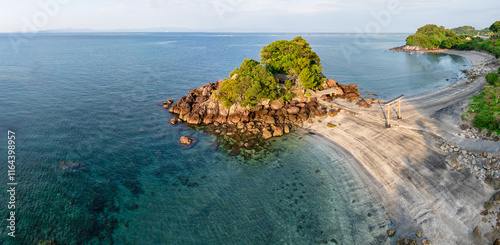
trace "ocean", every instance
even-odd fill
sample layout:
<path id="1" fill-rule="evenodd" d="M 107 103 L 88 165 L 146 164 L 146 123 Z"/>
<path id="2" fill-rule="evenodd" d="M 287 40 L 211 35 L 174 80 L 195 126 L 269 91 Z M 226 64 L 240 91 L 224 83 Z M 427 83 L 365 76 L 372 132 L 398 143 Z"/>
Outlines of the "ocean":
<path id="1" fill-rule="evenodd" d="M 13 43 L 12 34 L 0 34 L 0 130 L 3 137 L 0 142 L 0 185 L 3 193 L 0 197 L 1 244 L 335 244 L 388 244 L 385 232 L 391 225 L 391 221 L 373 193 L 350 169 L 353 159 L 329 142 L 318 136 L 300 130 L 286 136 L 269 140 L 261 151 L 252 152 L 251 157 L 230 156 L 225 148 L 217 145 L 218 139 L 200 127 L 190 127 L 184 124 L 172 126 L 168 121 L 174 117 L 158 104 L 171 98 L 177 101 L 190 90 L 225 77 L 246 58 L 259 60 L 260 49 L 273 41 L 303 36 L 322 60 L 325 76 L 344 84 L 358 84 L 361 91 L 375 93 L 381 101 L 402 95 L 412 96 L 442 88 L 466 76 L 460 71 L 472 68 L 471 64 L 462 57 L 439 54 L 410 55 L 387 50 L 405 43 L 406 35 L 387 35 L 362 38 L 354 34 L 216 33 L 39 33 Z M 15 181 L 8 179 L 8 130 L 15 132 Z M 191 149 L 178 145 L 179 136 L 196 137 L 197 143 Z M 11 182 L 16 182 L 15 209 L 9 209 L 8 204 L 13 199 L 7 191 Z M 9 236 L 9 220 L 11 211 L 15 211 L 15 237 Z"/>

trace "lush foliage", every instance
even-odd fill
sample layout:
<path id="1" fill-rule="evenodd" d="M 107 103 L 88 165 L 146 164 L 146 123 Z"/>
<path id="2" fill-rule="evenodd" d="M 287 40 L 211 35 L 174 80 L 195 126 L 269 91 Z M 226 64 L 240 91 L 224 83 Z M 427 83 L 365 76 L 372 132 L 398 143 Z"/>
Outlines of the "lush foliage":
<path id="1" fill-rule="evenodd" d="M 492 32 L 496 33 L 500 32 L 500 21 L 497 21 L 493 23 L 489 28 Z"/>
<path id="2" fill-rule="evenodd" d="M 473 102 L 469 106 L 468 114 L 464 115 L 466 119 L 469 115 L 474 115 L 473 122 L 474 126 L 480 129 L 486 129 L 492 132 L 496 132 L 500 135 L 500 87 L 485 86 L 482 92 L 478 95 L 473 97 Z"/>
<path id="3" fill-rule="evenodd" d="M 229 78 L 224 80 L 222 85 L 214 96 L 224 101 L 224 106 L 227 107 L 239 102 L 244 106 L 254 106 L 262 100 L 266 98 L 269 99 L 274 100 L 278 98 L 280 94 L 278 83 L 271 73 L 262 65 L 257 61 L 249 59 L 246 59 L 239 68 L 237 68 L 231 73 Z"/>
<path id="4" fill-rule="evenodd" d="M 480 36 L 488 36 L 489 31 L 490 32 L 489 28 L 487 28 L 480 30 L 476 30 L 474 27 L 470 26 L 463 26 L 459 27 L 451 29 L 453 31 L 458 35 L 462 35 L 475 36 L 479 35 Z"/>
<path id="5" fill-rule="evenodd" d="M 476 50 L 493 54 L 498 58 L 500 57 L 500 40 L 494 35 L 489 35 L 492 37 L 485 41 L 485 40 L 479 37 L 473 37 L 477 34 L 486 36 L 489 29 L 486 29 L 478 31 L 474 28 L 470 26 L 463 26 L 450 30 L 434 25 L 427 25 L 418 29 L 416 33 L 410 36 L 406 39 L 407 45 L 414 46 L 418 46 L 422 48 L 434 49 L 441 48 L 464 50 Z M 493 30 L 497 30 L 497 25 L 500 29 L 500 21 L 496 21 L 492 26 Z"/>
<path id="6" fill-rule="evenodd" d="M 487 39 L 489 40 L 484 40 L 480 38 L 477 38 L 472 41 L 459 45 L 455 48 L 459 50 L 475 50 L 489 53 L 493 55 L 498 58 L 500 57 L 500 43 L 497 39 L 493 38 Z"/>
<path id="7" fill-rule="evenodd" d="M 263 99 L 287 101 L 292 99 L 295 95 L 291 92 L 294 87 L 292 81 L 286 81 L 283 87 L 285 87 L 280 89 L 278 80 L 274 76 L 274 74 L 285 74 L 298 77 L 301 85 L 305 89 L 312 89 L 320 87 L 322 82 L 324 81 L 320 59 L 315 52 L 313 52 L 307 41 L 299 36 L 290 41 L 282 40 L 274 42 L 263 48 L 260 54 L 262 58 L 262 63 L 251 59 L 247 59 L 226 78 L 215 94 L 215 97 L 223 101 L 226 108 L 239 102 L 243 106 L 248 106 L 252 107 L 256 105 Z"/>
<path id="8" fill-rule="evenodd" d="M 280 73 L 295 76 L 299 76 L 299 80 L 300 80 L 304 89 L 312 89 L 320 86 L 324 79 L 322 75 L 322 68 L 319 56 L 313 51 L 306 40 L 299 36 L 290 41 L 284 40 L 276 41 L 262 48 L 260 55 L 262 62 L 271 73 L 275 74 Z"/>
<path id="9" fill-rule="evenodd" d="M 438 27 L 437 25 L 433 25 L 429 24 L 419 28 L 416 33 L 410 36 L 406 39 L 407 45 L 414 46 L 418 46 L 424 48 L 432 49 L 436 49 L 440 47 L 443 41 L 450 39 L 447 45 L 455 45 L 459 41 L 456 33 L 451 30 L 446 29 L 442 26 Z"/>
<path id="10" fill-rule="evenodd" d="M 497 73 L 491 73 L 487 74 L 485 78 L 486 78 L 486 80 L 490 85 L 494 85 L 498 80 L 499 76 Z"/>

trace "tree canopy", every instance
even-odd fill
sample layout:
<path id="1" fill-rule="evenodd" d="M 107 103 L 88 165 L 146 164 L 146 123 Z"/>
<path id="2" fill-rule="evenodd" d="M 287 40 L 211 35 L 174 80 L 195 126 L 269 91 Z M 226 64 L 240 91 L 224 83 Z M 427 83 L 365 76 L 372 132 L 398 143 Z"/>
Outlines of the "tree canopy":
<path id="1" fill-rule="evenodd" d="M 319 57 L 311 48 L 308 42 L 302 37 L 299 36 L 290 41 L 286 40 L 276 41 L 262 48 L 260 55 L 262 62 L 271 73 L 275 74 L 280 73 L 295 76 L 299 76 L 299 79 L 305 89 L 310 89 L 319 87 L 324 79 L 322 73 L 322 68 Z"/>
<path id="2" fill-rule="evenodd" d="M 239 102 L 244 106 L 254 106 L 262 100 L 266 98 L 272 100 L 277 99 L 280 94 L 278 83 L 271 73 L 262 65 L 257 61 L 249 59 L 245 59 L 241 66 L 230 73 L 229 78 L 225 79 L 215 95 L 218 98 L 224 100 L 224 106 L 227 107 Z"/>
<path id="3" fill-rule="evenodd" d="M 429 24 L 419 28 L 416 33 L 410 36 L 406 39 L 407 45 L 414 46 L 418 46 L 424 48 L 433 49 L 440 48 L 443 41 L 450 39 L 454 40 L 457 36 L 457 34 L 451 30 L 447 29 L 442 26 L 432 25 L 434 24 Z M 451 46 L 450 42 L 447 46 Z"/>
<path id="4" fill-rule="evenodd" d="M 222 85 L 214 94 L 216 98 L 221 99 L 226 107 L 239 103 L 243 106 L 248 106 L 252 107 L 256 105 L 263 99 L 277 100 L 275 99 L 288 100 L 293 98 L 291 91 L 293 86 L 292 82 L 288 81 L 284 84 L 284 88 L 280 89 L 278 80 L 274 76 L 274 74 L 285 74 L 298 77 L 300 83 L 304 89 L 312 89 L 320 87 L 324 79 L 319 56 L 312 50 L 308 42 L 303 38 L 299 36 L 290 41 L 284 40 L 276 41 L 262 48 L 260 55 L 262 59 L 262 63 L 251 59 L 245 59 L 239 68 L 237 68 L 229 74 L 229 78 L 224 79 Z"/>
<path id="5" fill-rule="evenodd" d="M 492 32 L 496 33 L 500 32 L 500 21 L 497 21 L 493 23 L 489 28 Z"/>

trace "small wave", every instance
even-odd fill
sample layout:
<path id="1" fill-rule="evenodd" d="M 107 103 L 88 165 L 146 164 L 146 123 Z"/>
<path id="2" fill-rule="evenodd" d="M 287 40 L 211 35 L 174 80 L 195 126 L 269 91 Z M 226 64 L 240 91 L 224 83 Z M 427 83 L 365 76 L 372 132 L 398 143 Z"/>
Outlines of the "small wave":
<path id="1" fill-rule="evenodd" d="M 166 45 L 178 42 L 176 41 L 165 41 L 161 42 L 155 42 L 150 44 L 157 45 Z"/>

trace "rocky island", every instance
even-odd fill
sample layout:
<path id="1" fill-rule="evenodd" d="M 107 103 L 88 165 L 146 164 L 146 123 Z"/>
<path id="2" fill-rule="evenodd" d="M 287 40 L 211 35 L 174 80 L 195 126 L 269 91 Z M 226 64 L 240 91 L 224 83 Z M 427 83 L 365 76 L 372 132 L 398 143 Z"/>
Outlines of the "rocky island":
<path id="1" fill-rule="evenodd" d="M 263 48 L 260 54 L 262 62 L 247 59 L 226 78 L 217 82 L 208 84 L 188 92 L 188 96 L 183 97 L 170 107 L 171 101 L 165 101 L 165 108 L 179 117 L 171 120 L 172 125 L 183 121 L 193 125 L 215 125 L 214 133 L 219 134 L 223 133 L 238 140 L 259 137 L 263 139 L 268 139 L 272 137 L 279 137 L 303 126 L 304 122 L 316 117 L 335 116 L 339 111 L 319 105 L 316 92 L 322 91 L 322 99 L 330 101 L 339 97 L 351 101 L 359 101 L 360 93 L 355 84 L 345 85 L 324 77 L 319 57 L 311 49 L 306 40 L 301 37 L 297 37 L 290 41 L 283 40 L 274 42 Z M 247 140 L 243 140 L 246 147 L 252 146 Z M 363 101 L 360 105 L 369 106 L 368 102 Z"/>

